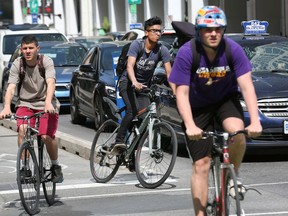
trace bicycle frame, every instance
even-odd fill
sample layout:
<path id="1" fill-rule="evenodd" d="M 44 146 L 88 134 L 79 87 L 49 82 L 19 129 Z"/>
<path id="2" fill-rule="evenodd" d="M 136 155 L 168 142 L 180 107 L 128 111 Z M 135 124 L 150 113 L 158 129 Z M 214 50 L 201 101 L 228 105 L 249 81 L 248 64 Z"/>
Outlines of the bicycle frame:
<path id="1" fill-rule="evenodd" d="M 156 104 L 157 103 L 153 102 L 145 109 L 145 111 L 138 115 L 137 116 L 145 114 L 145 117 L 141 123 L 141 124 L 138 128 L 136 124 L 133 125 L 133 127 L 135 131 L 135 135 L 136 135 L 133 139 L 132 143 L 130 145 L 127 149 L 127 153 L 125 157 L 127 159 L 134 150 L 136 147 L 140 139 L 142 134 L 144 134 L 145 131 L 148 127 L 149 133 L 149 153 L 152 153 L 152 142 L 154 137 L 152 135 L 153 125 L 160 120 L 157 120 L 159 119 L 152 117 L 157 113 L 156 108 Z M 127 141 L 133 132 L 133 129 L 132 129 L 128 136 Z M 159 142 L 156 144 L 159 145 Z"/>
<path id="2" fill-rule="evenodd" d="M 217 215 L 221 215 L 226 216 L 227 214 L 226 210 L 227 201 L 225 196 L 227 184 L 226 180 L 226 176 L 230 171 L 230 175 L 235 177 L 234 165 L 230 163 L 229 149 L 228 145 L 228 141 L 229 137 L 236 135 L 239 133 L 247 133 L 243 131 L 238 131 L 233 134 L 225 133 L 227 132 L 221 133 L 207 132 L 203 133 L 208 136 L 212 136 L 213 140 L 213 144 L 211 156 L 211 165 L 210 169 L 212 169 L 213 176 L 215 189 L 215 203 L 212 205 L 216 205 L 216 211 Z M 239 199 L 238 195 L 238 191 L 234 192 L 237 193 L 236 200 L 236 209 L 240 209 Z M 216 143 L 216 137 L 222 137 L 223 141 L 221 142 L 222 146 Z M 224 162 L 220 163 L 220 159 L 222 157 L 223 161 Z M 240 212 L 236 213 L 240 215 Z"/>

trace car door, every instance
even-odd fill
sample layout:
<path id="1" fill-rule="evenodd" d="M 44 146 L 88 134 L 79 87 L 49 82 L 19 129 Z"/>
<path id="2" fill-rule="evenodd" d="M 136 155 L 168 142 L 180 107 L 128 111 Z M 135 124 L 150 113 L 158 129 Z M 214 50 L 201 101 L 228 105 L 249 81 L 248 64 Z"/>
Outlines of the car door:
<path id="1" fill-rule="evenodd" d="M 83 112 L 88 116 L 93 117 L 94 113 L 93 111 L 93 107 L 92 103 L 94 91 L 95 86 L 98 81 L 98 69 L 97 71 L 98 66 L 99 52 L 99 48 L 95 47 L 88 57 L 84 60 L 84 64 L 80 65 L 78 77 L 78 85 L 77 83 L 78 89 L 77 88 L 79 104 L 79 109 Z"/>

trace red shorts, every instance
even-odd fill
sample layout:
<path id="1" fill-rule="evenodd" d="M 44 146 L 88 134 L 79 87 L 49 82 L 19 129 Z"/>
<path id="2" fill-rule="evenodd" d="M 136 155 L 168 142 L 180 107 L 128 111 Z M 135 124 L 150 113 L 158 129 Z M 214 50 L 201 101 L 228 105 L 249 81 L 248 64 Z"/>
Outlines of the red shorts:
<path id="1" fill-rule="evenodd" d="M 42 115 L 41 116 L 39 122 L 39 131 L 38 135 L 47 135 L 51 137 L 53 139 L 55 138 L 55 134 L 58 126 L 58 114 L 52 114 L 46 113 Z M 28 116 L 41 111 L 42 110 L 36 110 L 25 107 L 18 107 L 16 113 L 17 116 Z M 27 124 L 27 121 L 21 119 L 17 119 L 17 132 L 18 130 L 20 125 L 25 124 Z M 32 118 L 30 121 L 32 127 L 36 126 L 35 125 L 36 118 Z"/>

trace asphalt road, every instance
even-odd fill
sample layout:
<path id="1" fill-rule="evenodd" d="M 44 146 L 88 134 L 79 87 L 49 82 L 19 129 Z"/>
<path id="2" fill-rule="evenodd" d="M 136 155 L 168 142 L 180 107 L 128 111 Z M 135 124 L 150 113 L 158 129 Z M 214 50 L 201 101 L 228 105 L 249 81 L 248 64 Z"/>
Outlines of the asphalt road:
<path id="1" fill-rule="evenodd" d="M 130 173 L 125 167 L 121 168 L 115 177 L 109 182 L 105 184 L 95 183 L 91 176 L 89 168 L 89 161 L 78 154 L 60 149 L 59 154 L 60 161 L 63 169 L 65 179 L 63 183 L 57 185 L 57 202 L 52 206 L 48 207 L 44 200 L 41 200 L 40 215 L 65 215 L 69 216 L 88 215 L 117 215 L 138 216 L 155 215 L 159 216 L 170 215 L 193 215 L 193 206 L 191 201 L 190 186 L 191 162 L 189 158 L 180 156 L 177 159 L 176 164 L 169 179 L 159 188 L 152 190 L 143 189 L 138 182 L 135 173 Z M 246 161 L 241 168 L 241 176 L 245 185 L 249 188 L 255 188 L 260 191 L 262 196 L 253 191 L 249 191 L 246 195 L 242 205 L 245 211 L 246 215 L 275 215 L 279 216 L 288 215 L 288 175 L 286 171 L 288 168 L 288 161 L 266 162 L 250 162 Z M 23 210 L 20 203 L 17 187 L 15 181 L 15 167 L 17 147 L 16 144 L 16 138 L 17 134 L 12 130 L 0 126 L 0 201 L 1 205 L 0 210 L 0 215 L 10 216 L 21 215 L 27 215 Z M 93 122 L 89 121 L 83 126 L 75 125 L 71 125 L 69 115 L 60 115 L 59 136 L 63 136 L 66 140 L 66 145 L 69 145 L 67 139 L 71 142 L 86 143 L 88 150 L 95 133 L 93 126 Z"/>

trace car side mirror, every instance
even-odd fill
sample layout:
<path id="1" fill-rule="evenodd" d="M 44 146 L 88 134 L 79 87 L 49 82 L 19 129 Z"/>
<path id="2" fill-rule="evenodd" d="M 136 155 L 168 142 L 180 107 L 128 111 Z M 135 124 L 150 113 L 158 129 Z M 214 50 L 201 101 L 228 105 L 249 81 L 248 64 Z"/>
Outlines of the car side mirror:
<path id="1" fill-rule="evenodd" d="M 79 69 L 81 70 L 79 71 L 86 72 L 95 72 L 95 70 L 92 66 L 91 64 L 83 64 L 85 65 L 80 65 Z"/>

